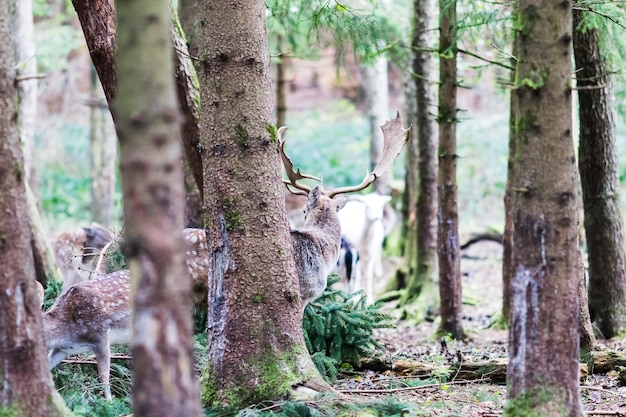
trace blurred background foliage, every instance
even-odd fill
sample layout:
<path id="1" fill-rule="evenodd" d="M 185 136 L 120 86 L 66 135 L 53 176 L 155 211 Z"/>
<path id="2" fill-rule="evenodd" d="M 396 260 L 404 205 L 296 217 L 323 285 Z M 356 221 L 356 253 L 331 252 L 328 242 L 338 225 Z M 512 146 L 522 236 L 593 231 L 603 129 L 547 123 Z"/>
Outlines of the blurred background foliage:
<path id="1" fill-rule="evenodd" d="M 47 225 L 52 233 L 91 221 L 89 108 L 84 102 L 91 97 L 83 87 L 89 76 L 89 59 L 80 28 L 69 0 L 35 0 L 34 5 L 38 70 L 47 76 L 39 82 L 40 95 L 35 155 L 41 205 Z M 508 71 L 467 55 L 460 54 L 459 75 L 465 88 L 459 91 L 460 121 L 458 128 L 458 170 L 460 229 L 461 236 L 490 229 L 501 230 L 503 222 L 502 200 L 506 179 L 508 139 L 508 92 L 499 81 L 508 79 Z M 287 151 L 296 166 L 306 172 L 323 178 L 328 188 L 360 182 L 369 166 L 369 131 L 361 96 L 338 97 L 335 93 L 326 96 L 322 106 L 303 101 L 288 102 L 287 123 Z M 340 88 L 345 84 L 358 84 L 361 80 L 355 71 L 356 53 L 373 56 L 388 51 L 395 61 L 390 64 L 390 77 L 395 77 L 396 87 L 391 89 L 392 101 L 389 117 L 394 115 L 396 108 L 402 112 L 402 74 L 405 63 L 410 21 L 410 0 L 397 2 L 356 2 L 355 10 L 375 13 L 381 35 L 392 49 L 367 48 L 367 40 L 376 33 L 354 39 L 345 30 L 337 40 L 344 45 L 355 42 L 359 47 L 342 51 L 344 60 L 332 60 L 319 76 L 333 79 L 333 88 Z M 328 26 L 345 24 L 353 20 L 352 11 L 335 9 L 327 16 L 318 16 L 318 21 L 311 21 L 307 16 L 293 12 L 293 1 L 276 0 L 268 3 L 270 42 L 273 54 L 279 50 L 274 34 L 282 33 L 287 39 L 286 49 L 293 51 L 292 66 L 305 66 L 323 58 L 323 50 L 336 46 L 332 39 L 315 33 L 313 26 L 326 18 Z M 507 12 L 496 13 L 478 1 L 463 6 L 471 17 L 464 20 L 466 26 L 460 47 L 481 53 L 490 58 L 502 58 L 502 52 L 490 44 L 506 45 Z M 622 72 L 616 72 L 615 82 L 621 181 L 626 182 L 626 82 Z M 395 164 L 393 172 L 394 184 L 402 184 L 404 173 L 403 156 Z M 121 228 L 121 189 L 118 182 L 115 200 L 117 229 Z M 610 52 L 615 68 L 623 67 L 622 47 L 614 47 Z M 295 24 L 294 19 L 300 21 L 299 30 L 289 33 L 284 28 Z M 592 21 L 593 25 L 607 25 L 597 15 Z M 626 207 L 626 192 L 622 191 L 622 199 Z M 290 82 L 298 81 L 296 72 Z"/>

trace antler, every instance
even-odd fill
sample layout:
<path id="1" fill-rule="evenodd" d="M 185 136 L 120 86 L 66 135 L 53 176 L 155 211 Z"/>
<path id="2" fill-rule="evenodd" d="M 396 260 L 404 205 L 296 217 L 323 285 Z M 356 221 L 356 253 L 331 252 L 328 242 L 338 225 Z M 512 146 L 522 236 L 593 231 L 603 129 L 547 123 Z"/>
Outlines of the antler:
<path id="1" fill-rule="evenodd" d="M 294 170 L 293 164 L 285 152 L 284 147 L 285 143 L 284 138 L 284 133 L 288 127 L 284 126 L 278 129 L 277 136 L 280 149 L 280 154 L 287 176 L 289 180 L 283 179 L 283 182 L 289 191 L 294 194 L 307 195 L 311 188 L 296 182 L 299 180 L 306 179 L 310 179 L 321 182 L 319 178 L 309 175 L 301 173 L 300 169 Z M 291 187 L 292 187 L 303 192 L 294 191 Z"/>
<path id="2" fill-rule="evenodd" d="M 403 147 L 407 142 L 409 137 L 409 132 L 411 127 L 404 129 L 402 123 L 399 112 L 397 112 L 396 118 L 385 122 L 381 127 L 384 139 L 383 152 L 381 158 L 372 172 L 367 174 L 362 182 L 358 185 L 338 188 L 328 193 L 330 198 L 340 194 L 349 193 L 359 191 L 364 189 L 374 182 L 375 180 L 389 171 L 394 161 L 401 151 Z"/>

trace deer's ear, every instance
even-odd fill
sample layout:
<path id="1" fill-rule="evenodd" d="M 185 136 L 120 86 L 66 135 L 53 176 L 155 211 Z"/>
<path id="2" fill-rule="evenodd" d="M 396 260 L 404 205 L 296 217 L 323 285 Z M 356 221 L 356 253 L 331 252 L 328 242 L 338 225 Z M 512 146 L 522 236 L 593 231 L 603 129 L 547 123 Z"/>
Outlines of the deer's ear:
<path id="1" fill-rule="evenodd" d="M 349 199 L 349 197 L 344 195 L 335 199 L 336 203 L 336 210 L 338 211 L 340 210 L 345 206 Z"/>
<path id="2" fill-rule="evenodd" d="M 319 205 L 321 192 L 319 185 L 316 185 L 308 194 L 308 206 L 311 207 L 315 207 Z"/>

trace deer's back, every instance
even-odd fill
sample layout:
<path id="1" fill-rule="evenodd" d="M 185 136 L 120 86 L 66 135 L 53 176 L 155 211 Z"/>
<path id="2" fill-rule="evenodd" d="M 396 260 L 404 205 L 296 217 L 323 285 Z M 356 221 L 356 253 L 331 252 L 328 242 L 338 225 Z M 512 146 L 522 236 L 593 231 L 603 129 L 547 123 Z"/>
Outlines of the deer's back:
<path id="1" fill-rule="evenodd" d="M 62 293 L 49 311 L 44 314 L 44 332 L 48 345 L 62 344 L 62 340 L 70 341 L 71 339 L 85 341 L 96 340 L 106 333 L 111 332 L 113 337 L 117 339 L 126 339 L 125 335 L 128 331 L 130 320 L 130 310 L 129 306 L 130 294 L 130 274 L 128 270 L 123 270 L 108 275 L 104 277 L 75 284 Z"/>
<path id="2" fill-rule="evenodd" d="M 317 229 L 304 229 L 300 230 L 291 230 L 291 236 L 300 288 L 301 296 L 304 305 L 309 302 L 320 296 L 326 285 L 326 280 L 336 263 L 339 255 L 340 238 L 333 233 L 325 233 Z"/>

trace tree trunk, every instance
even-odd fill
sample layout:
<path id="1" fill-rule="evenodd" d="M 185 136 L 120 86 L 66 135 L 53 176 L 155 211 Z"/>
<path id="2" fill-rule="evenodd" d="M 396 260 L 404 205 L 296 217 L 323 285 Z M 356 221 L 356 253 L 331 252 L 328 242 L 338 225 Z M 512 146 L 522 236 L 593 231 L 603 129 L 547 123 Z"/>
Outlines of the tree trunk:
<path id="1" fill-rule="evenodd" d="M 0 45 L 0 165 L 2 172 L 0 176 L 0 266 L 0 370 L 0 410 L 7 415 L 44 417 L 53 416 L 71 415 L 54 389 L 48 368 L 42 329 L 41 314 L 35 280 L 29 228 L 29 213 L 26 200 L 24 161 L 18 130 L 18 116 L 16 108 L 16 65 L 11 28 L 11 12 L 15 7 L 15 2 L 3 2 L 0 11 L 0 36 L 3 40 Z"/>
<path id="2" fill-rule="evenodd" d="M 513 207 L 513 188 L 516 181 L 514 177 L 515 171 L 516 144 L 517 140 L 515 124 L 516 116 L 518 113 L 518 95 L 511 91 L 510 98 L 509 121 L 509 141 L 507 167 L 507 179 L 504 200 L 504 209 L 505 219 L 504 230 L 502 238 L 503 249 L 502 270 L 502 277 L 503 281 L 502 290 L 502 306 L 499 327 L 504 328 L 509 325 L 511 302 L 511 282 L 513 274 L 513 236 L 514 230 Z M 515 67 L 517 63 L 517 55 L 519 51 L 519 43 L 520 37 L 518 32 L 514 31 L 513 36 L 513 40 L 511 65 Z M 514 69 L 511 73 L 511 81 L 514 85 L 516 77 L 516 72 Z"/>
<path id="3" fill-rule="evenodd" d="M 90 112 L 90 140 L 92 164 L 91 173 L 92 219 L 106 228 L 110 227 L 113 220 L 113 207 L 116 179 L 117 145 L 117 139 L 107 106 L 102 104 L 103 92 L 94 69 L 92 67 L 91 82 L 91 92 L 92 98 Z"/>
<path id="4" fill-rule="evenodd" d="M 582 253 L 579 248 L 578 279 L 578 288 L 579 306 L 580 322 L 579 326 L 580 336 L 580 347 L 581 351 L 588 352 L 593 351 L 596 346 L 596 339 L 591 322 L 588 301 L 588 296 L 586 282 L 585 266 L 583 260 Z"/>
<path id="5" fill-rule="evenodd" d="M 72 0 L 72 3 L 77 13 L 85 38 L 92 61 L 100 79 L 108 103 L 115 97 L 116 91 L 116 20 L 113 0 Z"/>
<path id="6" fill-rule="evenodd" d="M 115 53 L 116 49 L 115 38 L 116 34 L 113 3 L 107 0 L 96 0 L 89 2 L 82 0 L 73 0 L 73 4 L 80 20 L 83 32 L 88 45 L 92 61 L 100 79 L 108 104 L 115 96 L 116 82 Z M 199 108 L 197 77 L 189 58 L 185 43 L 179 31 L 180 27 L 179 21 L 175 19 L 172 31 L 172 38 L 175 46 L 173 55 L 179 100 L 184 118 L 182 136 L 185 154 L 194 182 L 200 193 L 202 189 L 202 164 L 200 156 L 201 149 L 197 124 Z M 202 216 L 201 208 L 194 206 L 188 208 L 189 216 L 194 221 L 186 223 L 193 225 L 203 223 L 197 218 Z M 194 190 L 193 181 L 189 180 L 192 198 L 188 199 L 192 203 L 200 198 L 193 198 Z"/>
<path id="7" fill-rule="evenodd" d="M 367 95 L 367 113 L 369 121 L 371 142 L 370 151 L 370 169 L 373 170 L 380 159 L 383 149 L 383 136 L 381 127 L 389 117 L 389 101 L 388 72 L 387 68 L 388 62 L 385 56 L 381 55 L 375 59 L 374 63 L 370 66 L 366 67 L 364 71 Z M 389 181 L 390 173 L 379 178 L 373 185 L 375 192 L 384 195 L 390 194 Z"/>
<path id="8" fill-rule="evenodd" d="M 437 331 L 438 335 L 449 335 L 455 339 L 462 339 L 464 335 L 462 324 L 462 313 L 460 261 L 458 230 L 457 186 L 456 177 L 456 125 L 457 121 L 456 88 L 457 83 L 456 72 L 456 1 L 449 2 L 440 0 L 440 41 L 439 45 L 440 59 L 439 109 L 438 118 L 439 128 L 438 223 L 439 288 L 441 304 L 441 322 Z"/>
<path id="9" fill-rule="evenodd" d="M 33 23 L 33 16 L 32 1 L 17 1 L 15 12 L 14 39 L 17 64 L 17 76 L 19 80 L 17 86 L 19 101 L 19 125 L 20 137 L 24 152 L 24 169 L 26 177 L 34 196 L 38 197 L 38 183 L 35 168 L 33 164 L 34 137 L 37 112 L 37 100 L 38 82 L 36 78 L 37 68 Z"/>
<path id="10" fill-rule="evenodd" d="M 414 0 L 414 29 L 412 43 L 414 53 L 413 66 L 413 80 L 416 92 L 417 106 L 416 128 L 419 157 L 416 163 L 418 170 L 418 179 L 417 200 L 414 214 L 416 218 L 408 220 L 416 223 L 416 251 L 406 255 L 416 258 L 408 261 L 415 266 L 410 273 L 404 299 L 400 303 L 407 304 L 417 300 L 417 305 L 422 305 L 419 315 L 423 315 L 427 310 L 436 308 L 439 304 L 435 285 L 438 267 L 437 256 L 437 152 L 436 154 L 438 140 L 437 135 L 436 122 L 431 115 L 436 104 L 435 93 L 432 81 L 436 78 L 432 52 L 428 51 L 433 42 L 430 29 L 435 6 L 434 0 Z M 423 318 L 418 316 L 418 321 Z M 411 204 L 416 200 L 412 199 Z"/>
<path id="11" fill-rule="evenodd" d="M 280 51 L 282 50 L 283 36 L 278 34 L 277 38 L 277 42 L 279 49 L 279 61 L 275 64 L 276 70 L 276 118 L 278 127 L 286 126 L 286 115 L 287 109 L 286 92 L 287 86 L 286 73 L 286 69 L 288 57 L 287 54 L 284 54 Z"/>
<path id="12" fill-rule="evenodd" d="M 186 40 L 186 48 L 191 57 L 197 58 L 198 54 L 198 26 L 199 0 L 178 0 L 178 14 L 182 29 L 184 33 L 184 37 Z M 195 65 L 198 61 L 194 59 L 191 61 Z"/>
<path id="13" fill-rule="evenodd" d="M 202 198 L 203 185 L 201 151 L 198 122 L 199 121 L 200 103 L 198 79 L 195 67 L 189 57 L 189 52 L 180 29 L 180 25 L 175 19 L 172 37 L 175 50 L 176 83 L 178 99 L 184 119 L 182 130 L 183 149 L 185 154 L 184 163 L 185 186 L 186 194 L 185 198 L 186 206 L 185 223 L 186 227 L 202 227 L 204 220 L 204 213 L 202 209 Z"/>
<path id="14" fill-rule="evenodd" d="M 132 349 L 134 374 L 133 395 L 134 415 L 138 417 L 160 415 L 201 416 L 200 402 L 193 369 L 190 277 L 186 272 L 182 237 L 184 200 L 179 112 L 173 76 L 171 12 L 168 1 L 137 0 L 118 2 L 118 93 L 112 107 L 120 144 L 120 169 L 122 176 L 124 204 L 124 252 L 130 266 L 133 292 L 133 342 Z M 142 27 L 144 36 L 137 36 L 137 29 Z"/>
<path id="15" fill-rule="evenodd" d="M 624 230 L 621 209 L 618 155 L 616 142 L 615 111 L 611 71 L 600 49 L 600 35 L 597 29 L 582 30 L 583 11 L 574 10 L 574 51 L 579 103 L 580 136 L 579 147 L 579 166 L 583 195 L 584 219 L 587 241 L 589 265 L 589 305 L 591 317 L 596 327 L 605 338 L 609 339 L 626 331 L 626 258 L 624 250 Z"/>
<path id="16" fill-rule="evenodd" d="M 302 335 L 301 303 L 284 201 L 274 116 L 268 46 L 264 27 L 265 2 L 258 0 L 233 4 L 216 1 L 204 2 L 201 13 L 200 56 L 204 58 L 199 70 L 203 111 L 200 123 L 203 141 L 204 195 L 207 211 L 206 226 L 210 252 L 210 277 L 208 331 L 209 360 L 203 383 L 204 403 L 238 406 L 281 398 L 296 388 L 330 389 L 319 377 L 307 352 Z"/>
<path id="17" fill-rule="evenodd" d="M 578 388 L 579 380 L 579 323 L 578 282 L 579 267 L 577 213 L 578 208 L 576 163 L 572 134 L 571 90 L 572 26 L 571 4 L 555 1 L 520 0 L 515 20 L 520 36 L 515 94 L 518 95 L 518 113 L 515 118 L 516 134 L 516 153 L 513 194 L 514 219 L 513 252 L 513 275 L 511 285 L 511 322 L 509 333 L 508 399 L 504 415 L 509 416 L 536 415 L 582 417 Z"/>

